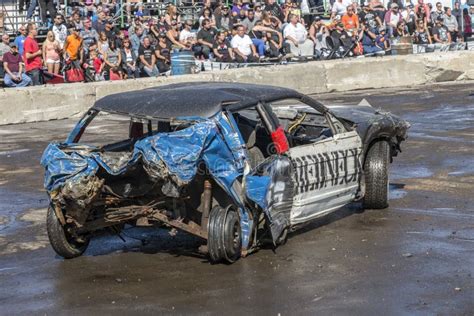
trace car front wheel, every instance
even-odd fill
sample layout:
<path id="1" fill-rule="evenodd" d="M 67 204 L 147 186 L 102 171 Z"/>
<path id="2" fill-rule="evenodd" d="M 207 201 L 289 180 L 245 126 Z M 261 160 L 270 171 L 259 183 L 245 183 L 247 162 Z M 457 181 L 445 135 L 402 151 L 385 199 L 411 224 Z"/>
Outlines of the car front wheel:
<path id="1" fill-rule="evenodd" d="M 89 242 L 89 238 L 86 236 L 79 238 L 72 236 L 59 221 L 53 208 L 49 206 L 47 216 L 47 231 L 49 240 L 52 247 L 57 254 L 65 259 L 69 259 L 77 257 L 83 254 L 83 252 L 87 249 Z"/>
<path id="2" fill-rule="evenodd" d="M 241 230 L 238 212 L 235 207 L 231 205 L 226 208 L 223 208 L 219 206 L 215 206 L 211 211 L 209 219 L 208 236 L 208 250 L 211 262 L 215 263 L 222 262 L 232 263 L 239 259 L 241 252 Z"/>
<path id="3" fill-rule="evenodd" d="M 388 142 L 384 141 L 378 141 L 371 146 L 366 156 L 364 165 L 365 183 L 365 187 L 364 208 L 369 209 L 382 209 L 388 207 L 389 180 L 388 175 L 389 162 L 390 148 Z"/>

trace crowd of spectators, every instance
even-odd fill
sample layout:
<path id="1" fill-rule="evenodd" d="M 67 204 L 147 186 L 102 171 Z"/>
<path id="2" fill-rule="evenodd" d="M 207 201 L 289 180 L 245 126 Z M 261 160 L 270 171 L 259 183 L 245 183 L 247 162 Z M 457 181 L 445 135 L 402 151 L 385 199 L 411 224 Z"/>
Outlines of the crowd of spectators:
<path id="1" fill-rule="evenodd" d="M 43 83 L 45 71 L 52 76 L 66 75 L 66 81 L 85 81 L 122 80 L 128 78 L 151 77 L 169 73 L 172 52 L 189 51 L 199 60 L 209 60 L 226 63 L 258 63 L 269 60 L 299 59 L 320 59 L 371 54 L 380 55 L 390 52 L 391 46 L 401 38 L 410 38 L 417 44 L 436 47 L 451 47 L 464 43 L 472 34 L 471 16 L 474 10 L 466 4 L 455 2 L 453 8 L 437 3 L 434 7 L 419 0 L 415 3 L 392 0 L 385 6 L 378 0 L 360 3 L 349 0 L 334 0 L 329 20 L 309 13 L 308 1 L 285 0 L 281 5 L 274 0 L 267 0 L 263 3 L 244 2 L 237 0 L 231 5 L 205 0 L 198 20 L 182 20 L 175 5 L 169 4 L 165 14 L 155 16 L 139 5 L 128 12 L 132 17 L 127 27 L 120 27 L 117 23 L 117 2 L 113 0 L 79 2 L 68 10 L 72 13 L 66 17 L 57 12 L 51 0 L 38 0 L 42 7 L 40 27 L 48 30 L 42 46 L 37 41 L 38 23 L 30 22 L 20 27 L 18 36 L 13 41 L 4 33 L 0 47 L 0 76 L 4 76 L 4 84 L 9 87 L 21 87 Z M 35 0 L 30 0 L 29 7 L 39 5 Z"/>

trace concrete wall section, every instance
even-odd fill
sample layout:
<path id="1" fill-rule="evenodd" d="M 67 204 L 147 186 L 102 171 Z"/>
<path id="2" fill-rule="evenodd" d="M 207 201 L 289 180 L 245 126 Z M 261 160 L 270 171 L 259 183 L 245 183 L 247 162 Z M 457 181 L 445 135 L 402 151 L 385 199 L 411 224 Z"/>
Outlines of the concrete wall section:
<path id="1" fill-rule="evenodd" d="M 135 80 L 101 82 L 82 84 L 68 84 L 34 87 L 22 89 L 8 89 L 0 90 L 0 125 L 66 118 L 82 114 L 98 99 L 110 94 L 181 82 L 197 81 L 236 82 L 267 84 L 295 89 L 303 93 L 322 93 L 334 91 L 420 85 L 427 83 L 462 80 L 474 80 L 474 51 L 437 53 L 419 55 L 391 56 L 380 58 L 367 58 L 311 62 L 302 64 L 272 66 L 266 67 L 252 67 L 182 76 L 153 78 L 146 78 Z"/>

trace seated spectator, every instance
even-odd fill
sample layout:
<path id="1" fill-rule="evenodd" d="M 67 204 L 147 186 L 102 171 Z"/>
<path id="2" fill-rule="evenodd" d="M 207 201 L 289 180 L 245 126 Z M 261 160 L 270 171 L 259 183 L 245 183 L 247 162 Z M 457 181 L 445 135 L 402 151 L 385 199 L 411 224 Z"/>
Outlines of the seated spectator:
<path id="1" fill-rule="evenodd" d="M 384 54 L 384 53 L 383 49 L 377 46 L 375 42 L 377 36 L 373 31 L 372 33 L 371 28 L 367 27 L 366 25 L 362 25 L 361 32 L 359 33 L 359 37 L 361 40 L 363 47 L 363 53 L 366 54 L 380 54 L 380 55 Z"/>
<path id="2" fill-rule="evenodd" d="M 331 19 L 333 19 L 338 15 L 342 17 L 346 12 L 349 5 L 350 7 L 351 2 L 347 0 L 336 0 L 333 4 L 331 11 Z"/>
<path id="3" fill-rule="evenodd" d="M 360 23 L 364 24 L 374 32 L 377 28 L 383 25 L 382 21 L 377 14 L 374 13 L 373 10 L 367 2 L 365 2 L 363 6 L 363 10 L 362 11 L 359 15 Z"/>
<path id="4" fill-rule="evenodd" d="M 99 35 L 96 30 L 92 28 L 92 21 L 88 18 L 84 20 L 83 24 L 83 28 L 80 34 L 83 40 L 83 47 L 86 53 L 88 52 L 89 47 L 92 43 L 96 43 L 99 39 Z"/>
<path id="5" fill-rule="evenodd" d="M 31 84 L 31 79 L 27 75 L 23 73 L 23 61 L 21 56 L 18 52 L 16 44 L 14 42 L 10 44 L 10 51 L 3 54 L 3 66 L 5 73 L 4 82 L 5 86 L 10 87 L 23 87 L 27 86 Z"/>
<path id="6" fill-rule="evenodd" d="M 456 18 L 453 14 L 452 16 L 452 12 L 451 8 L 446 8 L 446 13 L 444 16 L 444 20 L 443 22 L 445 26 L 448 30 L 449 31 L 452 42 L 453 42 L 457 41 L 458 37 L 458 27 L 459 29 L 458 23 Z"/>
<path id="7" fill-rule="evenodd" d="M 138 57 L 138 51 L 141 44 L 143 40 L 147 35 L 142 26 L 136 26 L 133 33 L 130 37 L 130 40 L 132 48 L 136 56 L 137 55 Z"/>
<path id="8" fill-rule="evenodd" d="M 393 31 L 393 36 L 396 38 L 404 37 L 409 35 L 408 30 L 404 21 L 399 21 L 396 28 Z"/>
<path id="9" fill-rule="evenodd" d="M 9 52 L 11 48 L 10 49 L 9 42 L 9 38 L 8 34 L 3 34 L 1 38 L 0 47 L 0 78 L 3 78 L 4 74 L 3 63 L 3 55 L 8 52 Z"/>
<path id="10" fill-rule="evenodd" d="M 269 16 L 272 16 L 280 20 L 281 21 L 283 21 L 284 18 L 283 13 L 281 8 L 276 1 L 277 0 L 266 0 L 265 3 L 265 7 L 264 5 L 263 11 L 269 14 Z"/>
<path id="11" fill-rule="evenodd" d="M 61 50 L 62 49 L 63 49 L 66 39 L 68 35 L 68 31 L 66 26 L 64 23 L 64 18 L 61 14 L 57 14 L 54 19 L 54 23 L 51 29 L 55 36 L 55 39 L 59 42 Z"/>
<path id="12" fill-rule="evenodd" d="M 237 34 L 232 38 L 231 45 L 234 51 L 236 61 L 240 63 L 257 62 L 259 58 L 259 56 L 253 43 L 249 36 L 245 34 L 245 30 L 244 26 L 240 25 L 237 28 Z"/>
<path id="13" fill-rule="evenodd" d="M 255 14 L 253 10 L 249 10 L 247 13 L 247 17 L 240 23 L 246 28 L 247 33 L 251 32 L 253 28 L 258 20 L 255 18 Z"/>
<path id="14" fill-rule="evenodd" d="M 175 23 L 180 23 L 181 21 L 179 14 L 177 13 L 177 9 L 175 5 L 169 5 L 167 11 L 165 15 L 165 21 L 168 26 L 171 26 L 173 21 L 177 22 Z"/>
<path id="15" fill-rule="evenodd" d="M 60 55 L 61 51 L 59 42 L 55 39 L 55 35 L 52 31 L 48 31 L 47 36 L 43 44 L 42 50 L 43 52 L 43 60 L 48 72 L 56 74 L 59 74 L 60 66 Z"/>
<path id="16" fill-rule="evenodd" d="M 122 55 L 122 67 L 124 70 L 127 76 L 127 78 L 138 78 L 140 77 L 139 72 L 139 70 L 136 63 L 137 57 L 137 56 L 131 46 L 131 44 L 130 39 L 126 38 L 123 42 Z"/>
<path id="17" fill-rule="evenodd" d="M 229 9 L 228 7 L 224 5 L 221 10 L 220 15 L 216 15 L 216 28 L 223 30 L 221 29 L 229 30 L 233 29 L 233 24 Z"/>
<path id="18" fill-rule="evenodd" d="M 167 44 L 170 48 L 177 49 L 184 49 L 187 47 L 179 42 L 179 37 L 180 35 L 178 22 L 172 20 L 171 25 L 171 26 L 166 34 Z"/>
<path id="19" fill-rule="evenodd" d="M 221 31 L 217 33 L 216 39 L 213 46 L 213 51 L 215 58 L 217 62 L 224 62 L 228 63 L 234 61 L 235 59 L 234 53 L 231 46 L 230 42 L 226 39 L 226 33 L 223 31 Z"/>
<path id="20" fill-rule="evenodd" d="M 281 58 L 282 56 L 281 51 L 283 44 L 283 38 L 280 32 L 271 32 L 267 31 L 266 33 L 265 31 L 265 55 L 271 58 Z"/>
<path id="21" fill-rule="evenodd" d="M 391 49 L 390 45 L 390 41 L 387 33 L 386 32 L 386 28 L 384 27 L 380 27 L 379 32 L 380 33 L 376 36 L 375 41 L 376 46 L 386 52 L 390 50 Z"/>
<path id="22" fill-rule="evenodd" d="M 342 16 L 341 20 L 342 24 L 343 22 L 344 28 L 350 35 L 354 34 L 358 31 L 359 27 L 359 19 L 357 14 L 355 14 L 354 9 L 352 5 L 348 5 L 346 10 L 346 14 Z"/>
<path id="23" fill-rule="evenodd" d="M 119 80 L 123 79 L 123 72 L 121 67 L 122 63 L 122 58 L 120 50 L 116 46 L 115 41 L 111 40 L 109 42 L 109 47 L 107 51 L 104 56 L 105 70 L 106 75 L 108 75 L 110 80 Z"/>
<path id="24" fill-rule="evenodd" d="M 171 58 L 171 48 L 168 44 L 167 41 L 166 34 L 162 33 L 159 36 L 159 40 L 157 45 L 155 48 L 155 54 L 157 61 L 157 66 L 160 73 L 164 73 L 170 70 Z"/>
<path id="25" fill-rule="evenodd" d="M 196 43 L 196 35 L 192 30 L 193 23 L 192 20 L 186 20 L 182 29 L 179 35 L 179 42 L 188 50 L 192 50 L 193 47 Z"/>
<path id="26" fill-rule="evenodd" d="M 89 59 L 93 66 L 94 70 L 94 77 L 95 81 L 101 81 L 105 80 L 104 70 L 105 64 L 101 58 L 100 57 L 96 50 L 91 50 L 90 52 Z"/>
<path id="27" fill-rule="evenodd" d="M 315 52 L 317 56 L 321 56 L 321 54 L 323 50 L 328 48 L 326 42 L 326 37 L 330 35 L 329 32 L 328 28 L 325 26 L 320 17 L 316 17 L 313 21 L 310 26 L 308 35 L 309 37 L 313 42 L 315 46 Z"/>
<path id="28" fill-rule="evenodd" d="M 417 23 L 417 27 L 414 33 L 414 42 L 417 44 L 421 45 L 425 45 L 432 44 L 432 42 L 431 37 L 427 28 L 424 21 L 420 19 Z"/>
<path id="29" fill-rule="evenodd" d="M 153 47 L 151 45 L 149 37 L 145 37 L 142 44 L 139 49 L 139 53 L 138 54 L 140 63 L 139 64 L 140 68 L 150 77 L 155 77 L 159 75 L 158 69 L 156 65 L 156 58 Z"/>
<path id="30" fill-rule="evenodd" d="M 298 21 L 298 17 L 296 15 L 290 14 L 289 18 L 290 22 L 284 29 L 283 35 L 285 39 L 286 43 L 288 43 L 290 47 L 290 52 L 295 56 L 314 56 L 314 46 L 312 41 L 307 37 L 308 33 L 303 25 Z"/>
<path id="31" fill-rule="evenodd" d="M 436 23 L 432 30 L 434 42 L 437 46 L 439 48 L 440 48 L 445 45 L 449 45 L 451 42 L 451 36 L 449 32 L 447 27 L 443 25 L 444 18 L 442 16 L 438 16 L 437 20 L 436 18 Z"/>
<path id="32" fill-rule="evenodd" d="M 109 47 L 109 42 L 107 38 L 107 36 L 105 32 L 101 32 L 99 33 L 98 48 L 98 54 L 99 52 L 100 56 L 104 56 L 107 51 Z"/>
<path id="33" fill-rule="evenodd" d="M 333 41 L 333 45 L 334 45 L 333 49 L 342 53 L 344 53 L 351 49 L 353 45 L 352 36 L 348 34 L 344 28 L 344 24 L 342 22 L 337 24 L 335 28 L 330 34 Z"/>
<path id="34" fill-rule="evenodd" d="M 27 33 L 26 27 L 25 25 L 21 25 L 19 28 L 19 32 L 20 34 L 16 37 L 14 41 L 17 46 L 19 54 L 22 56 L 23 56 L 24 50 L 23 52 L 24 43 Z"/>
<path id="35" fill-rule="evenodd" d="M 203 12 L 202 10 L 202 15 L 198 18 L 199 25 L 202 25 L 202 21 L 205 19 L 208 19 L 211 27 L 213 28 L 216 27 L 216 21 L 214 16 L 212 13 L 211 9 L 207 8 L 204 8 Z"/>
<path id="36" fill-rule="evenodd" d="M 402 21 L 402 17 L 399 11 L 399 7 L 397 3 L 392 3 L 391 5 L 391 9 L 386 12 L 385 17 L 385 23 L 388 29 L 388 33 L 390 37 L 392 37 L 394 33 L 395 28 L 396 29 L 399 22 Z"/>
<path id="37" fill-rule="evenodd" d="M 402 17 L 406 24 L 407 28 L 409 34 L 413 34 L 416 28 L 416 21 L 417 19 L 416 14 L 414 10 L 414 6 L 412 4 L 408 4 L 406 8 L 402 13 Z"/>
<path id="38" fill-rule="evenodd" d="M 194 47 L 194 50 L 196 57 L 201 57 L 205 59 L 208 59 L 211 52 L 213 48 L 214 38 L 217 32 L 211 25 L 210 21 L 208 19 L 204 19 L 202 23 L 202 29 L 198 32 L 197 37 L 197 43 L 199 44 Z"/>
<path id="39" fill-rule="evenodd" d="M 444 14 L 443 7 L 441 2 L 437 2 L 436 5 L 436 10 L 432 12 L 431 13 L 431 21 L 434 23 L 436 23 L 437 20 L 439 16 L 440 17 L 443 19 L 444 19 Z"/>

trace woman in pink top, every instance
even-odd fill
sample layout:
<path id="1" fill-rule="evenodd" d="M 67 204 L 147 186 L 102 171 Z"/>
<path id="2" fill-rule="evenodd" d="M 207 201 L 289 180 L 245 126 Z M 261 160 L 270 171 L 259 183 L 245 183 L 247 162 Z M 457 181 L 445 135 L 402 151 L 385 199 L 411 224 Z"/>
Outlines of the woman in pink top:
<path id="1" fill-rule="evenodd" d="M 53 31 L 49 31 L 45 40 L 43 44 L 43 59 L 44 63 L 47 68 L 48 72 L 52 73 L 57 74 L 59 73 L 60 65 L 60 46 L 59 42 L 55 38 Z"/>

